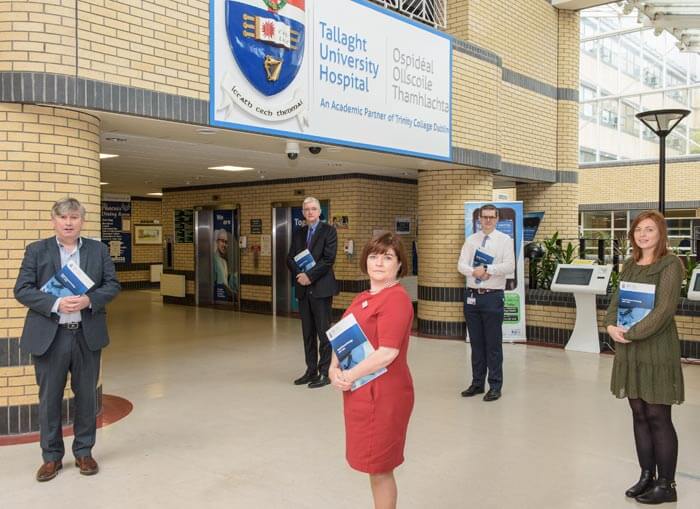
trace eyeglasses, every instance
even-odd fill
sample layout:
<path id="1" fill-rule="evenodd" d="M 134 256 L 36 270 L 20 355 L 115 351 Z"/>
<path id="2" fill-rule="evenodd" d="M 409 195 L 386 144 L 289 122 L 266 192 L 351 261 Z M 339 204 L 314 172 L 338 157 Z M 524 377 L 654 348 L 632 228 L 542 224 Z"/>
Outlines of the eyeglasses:
<path id="1" fill-rule="evenodd" d="M 497 216 L 480 216 L 480 219 L 483 220 L 496 220 L 497 218 Z"/>

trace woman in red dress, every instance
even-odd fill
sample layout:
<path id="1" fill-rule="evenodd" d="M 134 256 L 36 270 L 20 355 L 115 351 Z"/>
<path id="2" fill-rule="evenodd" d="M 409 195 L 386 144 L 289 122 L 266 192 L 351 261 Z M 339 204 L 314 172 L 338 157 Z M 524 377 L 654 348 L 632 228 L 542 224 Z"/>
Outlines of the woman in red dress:
<path id="1" fill-rule="evenodd" d="M 342 370 L 334 353 L 329 373 L 332 384 L 344 392 L 344 410 L 346 433 L 346 458 L 352 468 L 369 474 L 375 509 L 395 509 L 397 500 L 397 488 L 392 470 L 404 462 L 403 452 L 408 424 L 414 401 L 412 378 L 407 363 L 408 342 L 413 319 L 413 306 L 409 296 L 397 279 L 407 274 L 408 259 L 400 239 L 391 233 L 385 233 L 370 240 L 363 249 L 359 268 L 370 277 L 370 290 L 358 294 L 344 314 L 352 313 L 375 350 L 352 369 Z M 388 371 L 355 390 L 350 391 L 353 381 L 385 367 Z"/>

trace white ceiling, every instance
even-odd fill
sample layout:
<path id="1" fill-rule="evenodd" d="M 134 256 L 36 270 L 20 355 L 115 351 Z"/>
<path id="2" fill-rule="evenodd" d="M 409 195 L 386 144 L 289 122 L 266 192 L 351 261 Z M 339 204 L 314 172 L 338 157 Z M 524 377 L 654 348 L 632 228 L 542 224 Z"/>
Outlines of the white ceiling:
<path id="1" fill-rule="evenodd" d="M 217 184 L 350 173 L 362 173 L 416 179 L 418 169 L 433 169 L 454 167 L 445 163 L 363 150 L 302 142 L 299 158 L 293 161 L 288 159 L 285 152 L 286 140 L 274 137 L 141 118 L 108 113 L 98 113 L 102 120 L 102 139 L 101 152 L 120 156 L 101 161 L 101 180 L 109 183 L 101 188 L 105 193 L 126 193 L 137 196 L 159 191 L 163 188 Z M 222 165 L 253 167 L 253 171 L 231 172 L 207 169 Z M 313 155 L 307 150 L 312 145 L 324 147 L 319 155 Z"/>
<path id="2" fill-rule="evenodd" d="M 90 111 L 102 119 L 101 152 L 120 156 L 101 161 L 101 180 L 109 184 L 102 186 L 103 193 L 118 193 L 141 197 L 164 188 L 220 184 L 353 173 L 361 173 L 415 179 L 419 169 L 437 169 L 454 168 L 455 164 L 358 149 L 301 142 L 299 158 L 293 161 L 288 159 L 285 152 L 286 140 L 275 137 L 130 116 Z M 231 172 L 207 169 L 222 165 L 253 167 L 252 171 Z M 495 177 L 494 186 L 500 188 L 513 186 L 512 180 Z M 321 154 L 313 155 L 307 149 L 313 145 L 322 147 Z"/>

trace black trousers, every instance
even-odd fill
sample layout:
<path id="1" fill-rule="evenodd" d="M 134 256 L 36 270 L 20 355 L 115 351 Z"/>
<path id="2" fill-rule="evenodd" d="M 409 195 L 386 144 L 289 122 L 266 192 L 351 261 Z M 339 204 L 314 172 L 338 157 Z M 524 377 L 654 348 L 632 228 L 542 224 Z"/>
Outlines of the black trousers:
<path id="1" fill-rule="evenodd" d="M 316 298 L 309 296 L 299 300 L 299 309 L 301 317 L 307 374 L 315 375 L 319 373 L 327 377 L 331 359 L 331 347 L 326 335 L 330 325 L 332 297 L 324 298 Z"/>
<path id="2" fill-rule="evenodd" d="M 73 453 L 76 458 L 90 455 L 96 438 L 97 394 L 97 384 L 99 376 L 101 351 L 90 351 L 81 330 L 69 330 L 59 327 L 53 342 L 45 354 L 33 357 L 39 392 L 40 443 L 44 461 L 59 461 L 63 458 L 65 450 L 63 440 L 61 424 L 62 420 L 62 401 L 68 373 L 71 373 L 71 388 L 74 394 L 75 405 Z"/>
<path id="3" fill-rule="evenodd" d="M 504 291 L 497 291 L 481 294 L 467 289 L 464 304 L 464 311 L 471 348 L 472 384 L 484 388 L 487 375 L 490 389 L 500 391 L 503 383 L 503 372 L 502 326 L 504 318 Z M 471 298 L 475 299 L 475 304 L 470 304 L 465 300 Z"/>

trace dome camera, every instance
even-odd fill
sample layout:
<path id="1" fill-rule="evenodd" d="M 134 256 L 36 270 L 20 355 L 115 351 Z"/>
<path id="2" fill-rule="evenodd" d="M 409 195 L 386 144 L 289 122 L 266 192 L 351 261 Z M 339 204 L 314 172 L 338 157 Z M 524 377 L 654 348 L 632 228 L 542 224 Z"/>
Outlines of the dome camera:
<path id="1" fill-rule="evenodd" d="M 289 140 L 286 144 L 286 149 L 285 149 L 287 157 L 291 160 L 295 160 L 298 158 L 299 152 L 300 151 L 299 144 L 296 142 L 289 142 Z"/>
<path id="2" fill-rule="evenodd" d="M 314 155 L 318 155 L 322 151 L 322 147 L 318 146 L 312 146 L 308 147 L 309 152 Z"/>

